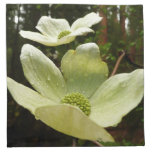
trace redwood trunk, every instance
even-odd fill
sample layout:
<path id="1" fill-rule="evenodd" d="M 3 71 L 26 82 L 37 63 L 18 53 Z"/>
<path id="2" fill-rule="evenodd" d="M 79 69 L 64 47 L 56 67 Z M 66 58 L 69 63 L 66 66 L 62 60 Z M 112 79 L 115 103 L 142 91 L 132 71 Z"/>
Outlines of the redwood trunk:
<path id="1" fill-rule="evenodd" d="M 100 33 L 98 44 L 100 44 L 105 45 L 103 44 L 107 43 L 107 17 L 105 12 L 107 8 L 107 6 L 105 6 L 101 5 L 100 8 L 100 12 L 99 13 L 102 18 L 101 25 L 101 35 Z"/>

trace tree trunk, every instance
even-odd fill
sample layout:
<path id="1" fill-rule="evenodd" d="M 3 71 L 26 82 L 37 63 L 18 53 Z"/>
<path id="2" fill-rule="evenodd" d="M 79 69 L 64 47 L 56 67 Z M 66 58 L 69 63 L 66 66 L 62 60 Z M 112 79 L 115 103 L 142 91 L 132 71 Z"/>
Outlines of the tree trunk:
<path id="1" fill-rule="evenodd" d="M 132 62 L 135 62 L 135 56 L 136 52 L 135 43 L 130 49 L 130 58 Z M 130 31 L 131 37 L 135 36 L 134 35 L 134 29 L 131 28 Z"/>
<path id="2" fill-rule="evenodd" d="M 18 18 L 18 21 L 16 27 L 16 32 L 14 36 L 13 50 L 12 53 L 12 59 L 11 63 L 12 61 L 11 67 L 12 65 L 11 70 L 11 74 L 12 78 L 16 79 L 17 75 L 18 59 L 19 61 L 18 56 L 19 58 L 18 53 L 19 53 L 18 48 L 18 43 L 19 29 L 20 19 L 19 21 L 20 15 L 20 9 L 21 5 L 16 6 L 18 7 L 17 12 L 17 14 L 16 14 Z"/>
<path id="3" fill-rule="evenodd" d="M 121 5 L 120 8 L 120 23 L 122 38 L 125 42 L 126 40 L 126 35 L 125 22 L 126 18 L 125 13 L 126 6 L 125 5 Z"/>
<path id="4" fill-rule="evenodd" d="M 107 6 L 105 6 L 101 5 L 100 8 L 100 12 L 99 13 L 102 18 L 101 25 L 101 35 L 100 33 L 98 44 L 100 44 L 105 45 L 103 44 L 107 43 L 107 17 L 106 13 L 107 9 Z"/>
<path id="5" fill-rule="evenodd" d="M 130 11 L 130 18 L 129 16 L 130 24 L 130 37 L 131 43 L 135 42 L 136 36 L 135 37 L 136 32 L 135 29 L 136 31 L 135 24 L 135 18 L 136 12 L 131 10 Z M 130 49 L 130 58 L 132 62 L 136 62 L 135 61 L 136 48 L 135 45 L 137 44 L 133 44 Z M 135 8 L 133 6 L 130 7 Z"/>
<path id="6" fill-rule="evenodd" d="M 114 22 L 114 23 L 118 24 L 117 11 L 117 6 L 112 6 L 112 13 L 114 14 L 112 14 Z"/>

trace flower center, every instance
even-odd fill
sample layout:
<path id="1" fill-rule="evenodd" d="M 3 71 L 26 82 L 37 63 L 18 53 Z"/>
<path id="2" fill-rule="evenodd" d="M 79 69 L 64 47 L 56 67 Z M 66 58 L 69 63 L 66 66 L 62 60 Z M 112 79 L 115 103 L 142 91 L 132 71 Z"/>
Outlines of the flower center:
<path id="1" fill-rule="evenodd" d="M 58 39 L 62 39 L 61 38 L 66 36 L 70 34 L 71 32 L 67 30 L 64 31 L 63 31 L 58 35 Z"/>
<path id="2" fill-rule="evenodd" d="M 79 107 L 87 116 L 90 114 L 91 110 L 91 106 L 87 98 L 85 98 L 82 94 L 78 93 L 71 93 L 73 94 L 66 95 L 61 101 L 61 103 L 69 104 L 75 106 Z"/>

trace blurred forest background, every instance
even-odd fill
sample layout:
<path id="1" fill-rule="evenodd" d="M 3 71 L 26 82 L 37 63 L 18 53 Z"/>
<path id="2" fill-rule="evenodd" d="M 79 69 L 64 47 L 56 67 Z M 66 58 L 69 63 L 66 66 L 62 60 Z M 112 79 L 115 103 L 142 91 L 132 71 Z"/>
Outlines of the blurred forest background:
<path id="1" fill-rule="evenodd" d="M 67 50 L 71 49 L 75 49 L 78 45 L 89 42 L 94 42 L 98 44 L 101 52 L 101 58 L 108 64 L 110 73 L 111 73 L 118 58 L 122 50 L 126 50 L 126 54 L 119 66 L 117 73 L 130 72 L 138 68 L 143 67 L 143 56 L 144 52 L 143 47 L 144 47 L 143 40 L 143 9 L 142 5 L 129 5 L 125 6 L 113 5 L 72 5 L 52 4 L 54 5 L 24 4 L 7 4 L 6 20 L 7 30 L 7 75 L 18 82 L 30 87 L 30 85 L 24 77 L 19 57 L 23 44 L 28 43 L 33 45 L 41 50 L 59 67 L 61 59 Z M 39 121 L 35 120 L 34 116 L 30 114 L 30 112 L 15 103 L 8 91 L 7 127 L 7 147 L 20 147 L 24 146 L 28 147 L 33 146 L 72 146 L 72 137 L 65 135 L 56 131 Z M 55 47 L 48 47 L 32 41 L 22 38 L 19 34 L 19 30 L 36 31 L 35 27 L 41 16 L 50 16 L 54 18 L 64 18 L 69 21 L 70 25 L 77 19 L 91 12 L 97 12 L 103 17 L 102 22 L 92 27 L 95 31 L 95 33 L 91 33 L 86 36 L 78 37 L 72 43 Z M 130 113 L 124 117 L 122 122 L 116 127 L 106 128 L 114 137 L 116 141 L 115 143 L 102 143 L 106 146 L 127 146 L 144 145 L 144 130 L 143 107 L 143 100 L 141 104 Z M 97 146 L 88 141 L 78 140 L 77 146 Z"/>

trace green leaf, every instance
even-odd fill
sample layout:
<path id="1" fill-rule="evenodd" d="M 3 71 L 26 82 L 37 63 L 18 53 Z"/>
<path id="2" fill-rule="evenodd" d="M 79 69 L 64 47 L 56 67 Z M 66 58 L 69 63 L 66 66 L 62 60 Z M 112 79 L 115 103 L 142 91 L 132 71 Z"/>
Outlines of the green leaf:
<path id="1" fill-rule="evenodd" d="M 113 142 L 114 140 L 110 134 L 102 127 L 101 127 L 95 123 L 91 120 L 78 108 L 70 105 L 62 104 L 63 105 L 47 106 L 41 107 L 36 109 L 36 118 L 39 119 L 46 124 L 56 130 L 66 134 L 69 135 L 82 139 L 93 140 L 99 140 L 99 139 L 105 142 L 109 141 Z"/>
<path id="2" fill-rule="evenodd" d="M 113 76 L 104 82 L 95 93 L 90 100 L 92 105 L 91 114 L 90 113 L 90 118 L 100 125 L 104 127 L 114 126 L 118 124 L 121 120 L 123 116 L 124 116 L 128 113 L 139 104 L 143 96 L 144 88 L 144 84 L 143 79 L 144 75 L 143 73 L 143 69 L 138 69 L 128 74 L 127 73 L 119 74 Z"/>
<path id="3" fill-rule="evenodd" d="M 66 94 L 66 89 L 65 82 L 62 75 L 60 71 L 51 60 L 44 55 L 41 51 L 31 45 L 27 44 L 22 47 L 21 57 L 20 55 L 20 57 L 23 68 L 24 74 L 27 79 L 34 88 L 44 96 L 48 98 L 57 102 Z"/>
<path id="4" fill-rule="evenodd" d="M 80 46 L 76 48 L 76 51 L 72 50 L 68 51 L 64 56 L 62 59 L 61 64 L 61 68 L 65 79 L 67 83 L 68 89 L 68 90 L 70 93 L 74 92 L 78 92 L 83 94 L 87 97 L 90 97 L 96 90 L 101 84 L 101 83 L 107 79 L 108 73 L 108 68 L 106 63 L 102 61 L 101 62 L 100 54 L 98 46 L 94 43 L 85 43 L 87 44 L 80 45 Z"/>

